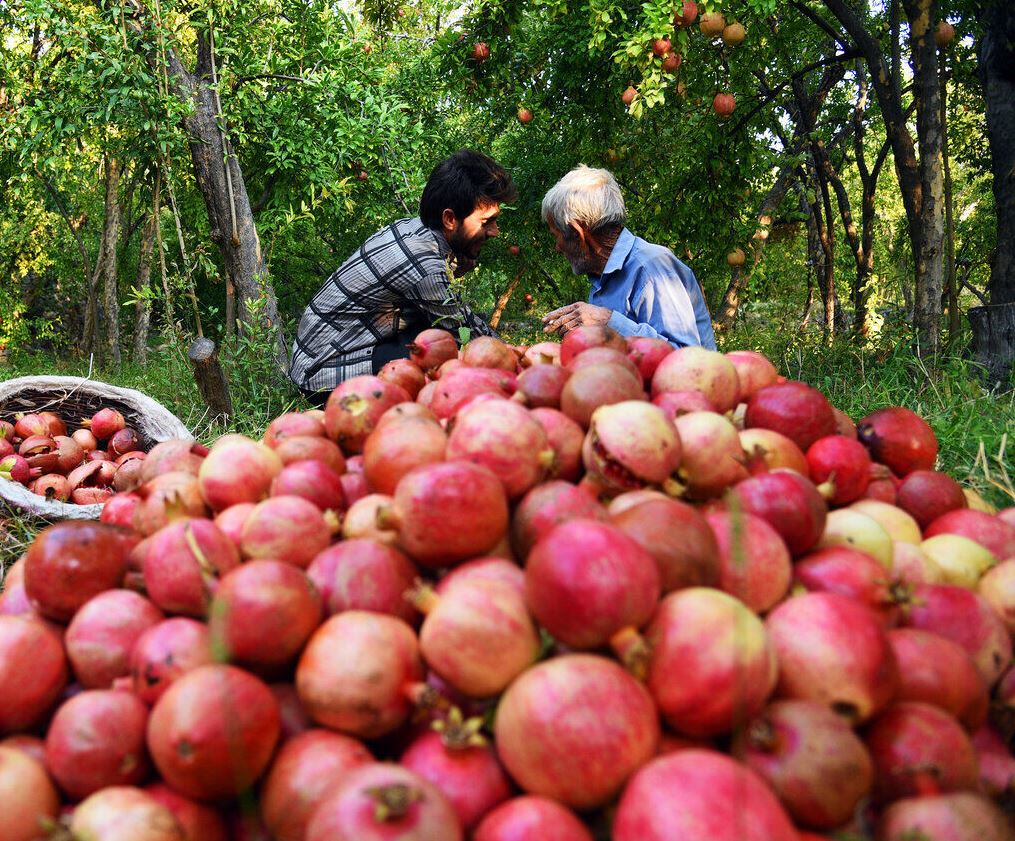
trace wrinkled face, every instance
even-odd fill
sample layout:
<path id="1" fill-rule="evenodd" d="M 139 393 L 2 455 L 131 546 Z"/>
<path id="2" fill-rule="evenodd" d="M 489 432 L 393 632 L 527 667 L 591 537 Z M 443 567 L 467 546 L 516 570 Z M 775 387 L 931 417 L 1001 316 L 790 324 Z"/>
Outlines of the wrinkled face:
<path id="1" fill-rule="evenodd" d="M 593 256 L 591 251 L 581 237 L 576 234 L 571 238 L 566 238 L 562 232 L 552 222 L 548 222 L 548 227 L 554 238 L 556 250 L 567 258 L 571 265 L 573 271 L 575 275 L 590 274 L 594 273 Z"/>
<path id="2" fill-rule="evenodd" d="M 486 240 L 499 235 L 497 219 L 500 213 L 500 203 L 478 205 L 472 213 L 463 219 L 459 220 L 445 210 L 445 233 L 448 244 L 457 255 L 464 256 L 473 260 L 477 258 L 482 247 Z M 450 214 L 452 220 L 449 228 L 447 219 Z"/>

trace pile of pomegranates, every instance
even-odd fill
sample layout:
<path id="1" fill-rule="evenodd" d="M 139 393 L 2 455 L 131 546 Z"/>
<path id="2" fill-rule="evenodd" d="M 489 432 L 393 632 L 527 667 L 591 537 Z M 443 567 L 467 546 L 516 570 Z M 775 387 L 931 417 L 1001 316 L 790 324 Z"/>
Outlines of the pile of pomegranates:
<path id="1" fill-rule="evenodd" d="M 0 599 L 0 838 L 10 841 L 63 837 L 116 841 L 577 840 L 806 841 L 842 835 L 888 841 L 1013 841 L 1011 820 L 997 802 L 1015 792 L 1015 668 L 1015 507 L 998 512 L 936 468 L 937 442 L 930 425 L 906 407 L 881 407 L 855 423 L 806 383 L 787 380 L 760 353 L 673 349 L 660 339 L 624 338 L 606 327 L 581 327 L 558 343 L 519 348 L 485 336 L 460 348 L 445 330 L 421 332 L 406 359 L 340 384 L 323 409 L 282 414 L 257 439 L 229 433 L 209 445 L 164 441 L 137 463 L 136 482 L 110 496 L 99 522 L 66 522 L 46 528 L 7 573 Z M 55 436 L 24 425 L 0 441 Z"/>
<path id="2" fill-rule="evenodd" d="M 51 501 L 85 505 L 106 503 L 115 493 L 132 490 L 139 484 L 142 464 L 147 455 L 138 431 L 127 424 L 123 415 L 117 409 L 106 407 L 97 411 L 89 418 L 71 422 L 54 412 L 19 413 L 10 420 L 0 420 L 0 480 L 14 481 L 24 485 L 32 492 Z M 80 427 L 69 432 L 75 424 Z"/>

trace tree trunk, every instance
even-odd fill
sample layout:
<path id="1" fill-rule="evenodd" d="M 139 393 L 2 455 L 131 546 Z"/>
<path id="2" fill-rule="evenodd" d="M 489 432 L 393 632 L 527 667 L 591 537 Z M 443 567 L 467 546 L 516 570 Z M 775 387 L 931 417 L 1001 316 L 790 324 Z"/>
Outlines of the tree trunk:
<path id="1" fill-rule="evenodd" d="M 953 184 L 951 175 L 947 118 L 947 75 L 943 56 L 939 66 L 940 74 L 940 103 L 942 134 L 942 156 L 944 183 L 945 221 L 945 263 L 944 270 L 948 315 L 948 340 L 949 346 L 956 340 L 961 330 L 961 316 L 959 310 L 957 282 L 955 260 L 955 236 L 953 212 Z"/>
<path id="2" fill-rule="evenodd" d="M 105 199 L 106 233 L 103 243 L 103 270 L 106 340 L 111 362 L 116 369 L 120 369 L 121 357 L 119 342 L 119 305 L 117 251 L 120 228 L 120 209 L 119 196 L 120 168 L 118 160 L 113 157 L 106 157 L 106 192 Z"/>
<path id="3" fill-rule="evenodd" d="M 151 303 L 147 293 L 151 284 L 151 270 L 153 253 L 156 239 L 156 228 L 160 220 L 160 202 L 161 174 L 157 172 L 154 180 L 151 217 L 144 229 L 140 250 L 137 279 L 138 298 L 135 308 L 135 325 L 133 341 L 134 356 L 139 365 L 143 366 L 147 363 L 148 342 L 151 308 Z"/>
<path id="4" fill-rule="evenodd" d="M 524 269 L 518 271 L 503 293 L 498 298 L 493 312 L 489 321 L 490 327 L 496 329 L 498 326 L 509 301 L 516 289 L 524 272 Z"/>

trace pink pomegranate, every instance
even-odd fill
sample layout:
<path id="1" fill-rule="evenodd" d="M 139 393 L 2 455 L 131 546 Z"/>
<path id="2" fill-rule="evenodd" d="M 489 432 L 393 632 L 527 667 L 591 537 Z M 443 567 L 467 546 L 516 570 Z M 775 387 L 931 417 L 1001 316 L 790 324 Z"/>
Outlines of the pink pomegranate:
<path id="1" fill-rule="evenodd" d="M 521 500 L 515 508 L 511 526 L 511 543 L 520 560 L 526 558 L 534 544 L 557 525 L 571 519 L 580 518 L 606 520 L 606 510 L 598 500 L 584 488 L 559 480 L 553 480 L 536 485 Z"/>
<path id="2" fill-rule="evenodd" d="M 288 563 L 270 560 L 254 560 L 237 567 L 222 578 L 209 611 L 209 621 L 213 650 L 220 650 L 229 660 L 238 662 L 257 670 L 270 670 L 284 666 L 296 657 L 321 620 L 322 610 L 320 594 L 305 573 Z"/>
<path id="3" fill-rule="evenodd" d="M 320 729 L 306 731 L 285 743 L 278 752 L 262 785 L 260 803 L 265 826 L 277 841 L 303 841 L 310 816 L 329 791 L 354 769 L 373 762 L 372 754 L 361 742 L 348 736 Z"/>
<path id="4" fill-rule="evenodd" d="M 624 401 L 619 403 L 600 407 L 593 412 L 583 448 L 583 460 L 589 477 L 611 495 L 650 485 L 659 485 L 669 482 L 681 460 L 681 443 L 674 424 L 661 409 L 644 401 Z"/>
<path id="5" fill-rule="evenodd" d="M 653 557 L 631 538 L 614 526 L 588 519 L 574 519 L 557 526 L 535 545 L 526 560 L 526 601 L 537 621 L 557 640 L 572 648 L 592 649 L 610 643 L 619 632 L 643 626 L 652 615 L 660 594 L 660 580 L 658 567 Z"/>
<path id="6" fill-rule="evenodd" d="M 649 386 L 653 376 L 660 363 L 673 351 L 673 346 L 664 338 L 633 336 L 627 339 L 628 350 L 627 354 L 629 359 L 635 364 L 644 383 Z"/>
<path id="7" fill-rule="evenodd" d="M 0 439 L 9 441 L 13 441 L 15 434 L 15 426 L 10 421 L 0 420 Z"/>
<path id="8" fill-rule="evenodd" d="M 561 395 L 564 386 L 571 375 L 571 371 L 558 365 L 533 365 L 518 376 L 518 393 L 524 396 L 526 406 L 533 408 L 540 407 L 559 408 Z"/>
<path id="9" fill-rule="evenodd" d="M 468 723 L 450 720 L 440 733 L 430 730 L 415 738 L 402 755 L 399 763 L 436 786 L 447 798 L 457 816 L 459 823 L 466 831 L 470 830 L 491 810 L 511 796 L 512 786 L 493 749 Z"/>
<path id="10" fill-rule="evenodd" d="M 426 377 L 421 368 L 409 359 L 397 358 L 389 361 L 381 368 L 377 375 L 379 379 L 402 388 L 408 394 L 411 400 L 415 398 L 426 383 Z"/>
<path id="11" fill-rule="evenodd" d="M 1012 642 L 1004 623 L 981 596 L 963 587 L 931 584 L 915 587 L 911 602 L 903 620 L 906 626 L 937 633 L 957 643 L 971 656 L 976 667 L 988 686 L 993 686 L 1012 660 Z"/>
<path id="12" fill-rule="evenodd" d="M 500 369 L 514 372 L 518 366 L 518 356 L 512 348 L 501 340 L 491 336 L 477 336 L 462 347 L 461 359 L 466 366 L 479 368 Z"/>
<path id="13" fill-rule="evenodd" d="M 290 437 L 307 436 L 323 437 L 325 433 L 324 425 L 321 420 L 307 414 L 299 412 L 288 412 L 274 419 L 268 426 L 262 439 L 263 443 L 274 449 L 280 441 Z"/>
<path id="14" fill-rule="evenodd" d="M 423 672 L 416 635 L 408 624 L 394 617 L 360 610 L 348 610 L 326 620 L 311 637 L 303 652 L 296 671 L 295 682 L 301 702 L 312 719 L 329 728 L 361 738 L 375 738 L 393 731 L 407 721 L 412 709 L 409 692 L 411 685 L 422 680 Z"/>
<path id="15" fill-rule="evenodd" d="M 75 808 L 70 819 L 69 830 L 73 838 L 88 839 L 101 839 L 105 841 L 186 841 L 181 826 L 174 816 L 171 810 L 145 791 L 131 786 L 111 786 L 92 794 Z"/>
<path id="16" fill-rule="evenodd" d="M 582 471 L 582 457 L 581 453 L 585 432 L 579 424 L 558 410 L 546 407 L 540 407 L 530 410 L 530 415 L 537 420 L 543 429 L 549 446 L 554 451 L 553 478 L 574 482 L 580 478 Z"/>
<path id="17" fill-rule="evenodd" d="M 641 502 L 618 513 L 611 513 L 610 522 L 633 539 L 655 559 L 659 570 L 662 593 L 694 586 L 716 586 L 719 580 L 720 554 L 715 535 L 704 516 L 691 506 L 669 498 L 659 498 Z M 680 534 L 680 540 L 671 539 L 674 534 Z"/>
<path id="18" fill-rule="evenodd" d="M 381 429 L 387 422 L 404 420 L 409 417 L 420 418 L 436 422 L 436 416 L 425 406 L 418 402 L 404 402 L 390 408 L 381 416 L 375 429 Z M 354 463 L 357 458 L 362 466 L 363 454 L 350 457 L 349 461 Z"/>
<path id="19" fill-rule="evenodd" d="M 700 411 L 716 412 L 716 407 L 702 392 L 693 390 L 674 390 L 661 392 L 652 398 L 652 403 L 662 409 L 669 418 L 673 419 L 689 412 Z"/>
<path id="20" fill-rule="evenodd" d="M 829 483 L 830 489 L 830 503 L 835 506 L 843 506 L 860 498 L 865 491 L 870 480 L 870 458 L 866 448 L 856 440 L 840 435 L 830 435 L 819 439 L 810 446 L 806 455 L 812 480 L 817 484 Z"/>
<path id="21" fill-rule="evenodd" d="M 747 459 L 746 465 L 752 475 L 782 468 L 790 469 L 804 476 L 809 476 L 809 465 L 803 452 L 791 439 L 775 431 L 761 428 L 740 430 L 739 438 Z"/>
<path id="22" fill-rule="evenodd" d="M 233 542 L 209 520 L 197 519 L 184 519 L 170 523 L 153 536 L 151 546 L 144 559 L 144 580 L 150 599 L 165 612 L 204 618 L 220 578 L 240 564 L 239 552 Z"/>
<path id="23" fill-rule="evenodd" d="M 346 500 L 341 478 L 331 467 L 320 461 L 298 461 L 285 466 L 272 483 L 271 492 L 272 497 L 285 496 L 295 496 L 304 498 L 322 511 L 343 511 L 346 507 Z"/>
<path id="24" fill-rule="evenodd" d="M 35 494 L 43 497 L 50 501 L 65 502 L 71 497 L 71 488 L 67 478 L 59 474 L 51 473 L 39 477 L 30 485 L 30 490 Z"/>
<path id="25" fill-rule="evenodd" d="M 488 557 L 473 560 L 460 565 L 447 572 L 436 585 L 435 590 L 438 596 L 444 596 L 451 588 L 466 582 L 475 581 L 491 582 L 510 587 L 520 596 L 524 596 L 525 588 L 525 580 L 524 571 L 512 561 L 496 557 Z"/>
<path id="26" fill-rule="evenodd" d="M 90 690 L 79 693 L 62 704 L 54 715 L 46 734 L 46 767 L 62 790 L 73 800 L 80 800 L 107 786 L 137 784 L 148 774 L 149 766 L 145 744 L 145 730 L 148 718 L 148 708 L 134 694 L 113 690 Z"/>
<path id="27" fill-rule="evenodd" d="M 644 392 L 640 377 L 621 364 L 606 364 L 584 367 L 574 372 L 562 389 L 560 401 L 560 408 L 563 413 L 584 428 L 588 428 L 592 413 L 599 407 L 628 400 L 640 400 L 644 398 Z"/>
<path id="28" fill-rule="evenodd" d="M 988 603 L 1002 620 L 1010 633 L 1015 633 L 1015 555 L 990 569 L 981 577 L 977 585 L 977 591 Z"/>
<path id="29" fill-rule="evenodd" d="M 18 438 L 25 439 L 35 436 L 48 436 L 52 435 L 48 421 L 38 413 L 28 413 L 21 415 L 15 416 L 14 432 L 14 436 Z"/>
<path id="30" fill-rule="evenodd" d="M 718 495 L 726 489 L 748 475 L 744 466 L 745 457 L 736 429 L 733 424 L 722 415 L 712 412 L 690 412 L 676 418 L 674 422 L 682 444 L 683 455 L 678 475 L 687 487 L 687 494 L 694 499 L 704 499 Z"/>
<path id="31" fill-rule="evenodd" d="M 206 517 L 208 510 L 202 496 L 198 479 L 190 473 L 182 472 L 171 472 L 158 475 L 135 490 L 142 499 L 135 509 L 133 520 L 133 529 L 141 536 L 146 537 L 153 534 L 171 521 L 185 517 Z"/>
<path id="32" fill-rule="evenodd" d="M 926 529 L 933 521 L 950 511 L 967 508 L 967 502 L 961 487 L 956 481 L 946 474 L 931 470 L 914 470 L 908 474 L 899 486 L 896 493 L 897 505 L 911 515 L 922 529 Z"/>
<path id="33" fill-rule="evenodd" d="M 318 461 L 323 463 L 341 476 L 347 469 L 347 461 L 338 445 L 329 439 L 323 437 L 309 436 L 296 436 L 283 439 L 275 446 L 275 452 L 281 460 L 284 466 L 301 461 Z"/>
<path id="34" fill-rule="evenodd" d="M 370 763 L 351 770 L 323 799 L 313 812 L 307 825 L 305 841 L 337 841 L 343 839 L 362 841 L 387 841 L 398 838 L 407 841 L 462 841 L 463 832 L 453 807 L 439 788 L 407 768 L 389 763 Z"/>
<path id="35" fill-rule="evenodd" d="M 880 621 L 868 608 L 851 598 L 835 593 L 807 593 L 787 600 L 773 610 L 766 619 L 766 627 L 775 646 L 779 665 L 779 681 L 777 692 L 780 697 L 820 701 L 853 722 L 863 722 L 875 715 L 894 698 L 898 684 L 897 665 L 885 631 Z"/>
<path id="36" fill-rule="evenodd" d="M 874 766 L 866 747 L 843 718 L 822 704 L 803 699 L 773 702 L 735 737 L 733 753 L 769 784 L 796 823 L 818 829 L 830 830 L 847 824 L 862 799 L 870 793 L 874 782 Z"/>
<path id="37" fill-rule="evenodd" d="M 143 791 L 169 810 L 179 824 L 183 832 L 182 837 L 183 841 L 230 841 L 225 820 L 215 808 L 197 802 L 181 795 L 163 783 L 154 783 L 145 787 Z"/>
<path id="38" fill-rule="evenodd" d="M 441 377 L 428 406 L 436 417 L 441 420 L 454 417 L 458 410 L 480 394 L 487 394 L 507 398 L 514 394 L 517 388 L 517 378 L 513 373 L 501 370 L 459 367 Z"/>
<path id="39" fill-rule="evenodd" d="M 482 580 L 472 577 L 438 595 L 428 588 L 419 588 L 413 602 L 426 616 L 419 633 L 419 651 L 430 668 L 456 690 L 471 698 L 484 698 L 496 695 L 536 660 L 540 650 L 539 634 L 528 612 L 524 596 L 516 587 L 493 580 Z"/>
<path id="40" fill-rule="evenodd" d="M 239 550 L 243 526 L 250 513 L 255 507 L 255 503 L 240 503 L 223 510 L 214 516 L 214 523 L 233 543 Z"/>
<path id="41" fill-rule="evenodd" d="M 126 421 L 120 412 L 111 408 L 103 408 L 96 412 L 90 419 L 82 421 L 82 426 L 89 428 L 99 441 L 105 441 L 126 427 Z"/>
<path id="42" fill-rule="evenodd" d="M 494 725 L 497 751 L 509 774 L 527 793 L 545 796 L 577 809 L 590 809 L 608 802 L 622 787 L 629 776 L 654 755 L 660 735 L 658 716 L 648 691 L 615 662 L 595 655 L 570 654 L 546 660 L 525 671 L 502 695 Z"/>
<path id="43" fill-rule="evenodd" d="M 896 581 L 883 564 L 867 553 L 844 546 L 831 546 L 808 554 L 798 559 L 793 569 L 795 581 L 811 592 L 833 592 L 850 597 L 864 604 L 878 616 L 886 627 L 894 625 L 898 619 L 900 606 L 908 601 L 910 589 Z"/>
<path id="44" fill-rule="evenodd" d="M 458 345 L 453 334 L 443 329 L 432 328 L 420 332 L 408 347 L 410 352 L 409 359 L 424 371 L 430 371 L 439 367 L 443 362 L 458 357 Z"/>
<path id="45" fill-rule="evenodd" d="M 350 508 L 359 500 L 370 494 L 370 489 L 365 476 L 361 473 L 347 473 L 341 475 L 340 479 L 346 504 Z"/>
<path id="46" fill-rule="evenodd" d="M 758 613 L 765 613 L 783 599 L 788 591 L 792 577 L 792 565 L 789 550 L 777 531 L 762 518 L 746 512 L 738 513 L 715 511 L 704 516 L 715 534 L 719 548 L 719 588 L 738 598 L 752 610 Z"/>
<path id="47" fill-rule="evenodd" d="M 44 822 L 55 823 L 60 810 L 60 798 L 42 762 L 15 748 L 0 743 L 0 796 L 4 805 L 4 841 L 33 841 L 42 837 L 41 827 Z"/>
<path id="48" fill-rule="evenodd" d="M 5 459 L 15 453 L 15 449 L 11 442 L 6 439 L 7 438 L 0 437 L 0 460 Z M 83 450 L 82 452 L 82 459 L 83 457 Z"/>
<path id="49" fill-rule="evenodd" d="M 874 798 L 883 803 L 907 797 L 961 790 L 977 790 L 978 772 L 976 753 L 968 736 L 954 717 L 936 706 L 916 701 L 900 701 L 890 706 L 876 717 L 867 729 L 865 740 L 875 766 Z"/>
<path id="50" fill-rule="evenodd" d="M 686 750 L 657 758 L 642 767 L 633 777 L 621 797 L 613 829 L 613 841 L 671 841 L 684 838 L 707 839 L 711 841 L 798 841 L 799 835 L 773 792 L 754 771 L 726 756 L 710 750 Z"/>
<path id="51" fill-rule="evenodd" d="M 0 479 L 26 484 L 33 478 L 41 475 L 41 471 L 35 471 L 24 457 L 16 454 L 9 454 L 0 459 Z"/>
<path id="52" fill-rule="evenodd" d="M 625 338 L 611 328 L 605 325 L 584 325 L 569 332 L 564 338 L 560 346 L 560 364 L 566 366 L 570 363 L 571 359 L 590 348 L 603 346 L 613 348 L 626 354 L 628 346 Z"/>
<path id="53" fill-rule="evenodd" d="M 572 373 L 585 367 L 607 364 L 619 365 L 643 382 L 643 378 L 638 367 L 625 352 L 611 347 L 601 346 L 586 349 L 571 359 L 564 368 Z"/>
<path id="54" fill-rule="evenodd" d="M 937 456 L 938 442 L 932 429 L 920 416 L 905 407 L 888 407 L 876 411 L 866 416 L 857 425 L 859 439 L 869 450 L 874 460 L 889 467 L 897 476 L 904 477 L 915 469 L 932 470 Z"/>
<path id="55" fill-rule="evenodd" d="M 523 367 L 528 367 L 542 364 L 551 365 L 559 365 L 560 351 L 561 345 L 557 342 L 548 341 L 536 343 L 528 347 L 522 354 L 521 363 Z"/>
<path id="56" fill-rule="evenodd" d="M 952 841 L 1010 841 L 1012 834 L 1010 822 L 1000 808 L 983 795 L 970 792 L 955 793 L 915 797 L 897 801 L 884 810 L 878 825 L 877 841 L 910 841 L 919 837 Z"/>
<path id="57" fill-rule="evenodd" d="M 85 688 L 94 689 L 111 688 L 115 679 L 130 674 L 129 656 L 138 639 L 146 631 L 164 620 L 162 612 L 150 601 L 137 593 L 123 589 L 112 589 L 95 596 L 76 613 L 67 629 L 64 640 L 66 650 L 78 682 Z"/>
<path id="58" fill-rule="evenodd" d="M 473 834 L 473 841 L 524 841 L 537 838 L 541 841 L 593 841 L 593 836 L 573 812 L 548 798 L 530 795 L 510 799 L 487 813 Z"/>
<path id="59" fill-rule="evenodd" d="M 146 456 L 142 470 L 142 482 L 150 481 L 162 473 L 175 472 L 188 473 L 194 477 L 198 475 L 202 461 L 208 451 L 205 447 L 192 440 L 171 439 L 154 445 Z M 85 450 L 95 450 L 98 445 L 89 446 L 79 440 Z M 78 431 L 73 436 L 77 440 Z"/>
<path id="60" fill-rule="evenodd" d="M 398 542 L 395 519 L 392 513 L 393 497 L 381 494 L 367 494 L 351 504 L 342 521 L 342 538 L 347 539 L 368 539 L 388 545 L 397 546 Z"/>
<path id="61" fill-rule="evenodd" d="M 384 421 L 367 440 L 363 449 L 363 460 L 364 472 L 371 488 L 376 492 L 391 495 L 402 477 L 416 467 L 444 461 L 448 438 L 443 428 L 436 421 L 423 417 L 403 417 Z"/>
<path id="62" fill-rule="evenodd" d="M 369 539 L 347 539 L 328 548 L 314 558 L 307 570 L 307 575 L 320 593 L 326 616 L 349 610 L 367 610 L 396 616 L 412 624 L 418 617 L 417 609 L 403 596 L 418 576 L 418 569 L 400 550 Z"/>
<path id="63" fill-rule="evenodd" d="M 957 534 L 971 539 L 985 547 L 997 558 L 1003 560 L 1015 556 L 1015 527 L 997 516 L 974 510 L 964 508 L 943 514 L 930 523 L 924 530 L 924 539 L 943 534 Z"/>
<path id="64" fill-rule="evenodd" d="M 232 797 L 248 788 L 265 771 L 279 736 L 279 707 L 267 685 L 249 673 L 232 666 L 217 664 L 198 667 L 179 676 L 155 704 L 148 721 L 148 745 L 153 760 L 165 782 L 184 795 L 202 801 Z"/>
<path id="65" fill-rule="evenodd" d="M 701 391 L 721 414 L 732 409 L 737 405 L 740 387 L 736 366 L 722 354 L 702 347 L 690 346 L 676 349 L 664 358 L 653 375 L 651 388 L 653 396 L 663 392 L 681 389 Z"/>
<path id="66" fill-rule="evenodd" d="M 212 663 L 211 637 L 207 625 L 190 618 L 176 617 L 161 622 L 144 632 L 138 639 L 129 655 L 130 677 L 133 692 L 147 704 L 153 705 L 179 676 L 192 669 Z"/>
<path id="67" fill-rule="evenodd" d="M 107 446 L 109 453 L 116 457 L 121 456 L 132 451 L 138 450 L 141 444 L 137 431 L 130 427 L 125 427 L 111 436 Z"/>
<path id="68" fill-rule="evenodd" d="M 746 402 L 763 387 L 775 383 L 778 373 L 774 365 L 761 353 L 749 350 L 736 350 L 725 353 L 725 358 L 733 364 L 737 372 L 739 385 L 737 403 L 742 403 Z"/>
<path id="69" fill-rule="evenodd" d="M 836 432 L 835 420 L 831 405 L 822 393 L 800 381 L 787 381 L 762 387 L 748 402 L 745 421 L 748 428 L 760 427 L 776 431 L 790 438 L 804 452 L 818 439 Z"/>
<path id="70" fill-rule="evenodd" d="M 993 726 L 986 724 L 972 734 L 972 743 L 977 752 L 979 771 L 980 790 L 994 798 L 1003 796 L 1015 786 L 1015 760 L 1005 740 Z"/>
<path id="71" fill-rule="evenodd" d="M 761 710 L 776 684 L 777 670 L 775 651 L 762 622 L 742 602 L 727 594 L 710 588 L 692 587 L 671 593 L 663 598 L 644 633 L 648 648 L 646 685 L 666 723 L 679 733 L 694 737 L 709 737 L 731 732 Z"/>
<path id="72" fill-rule="evenodd" d="M 80 521 L 66 521 L 48 527 L 39 533 L 26 553 L 25 570 L 25 586 L 27 594 L 42 615 L 63 622 L 69 621 L 77 610 L 94 596 L 106 590 L 120 586 L 127 569 L 127 556 L 137 541 L 137 537 L 111 525 Z"/>
<path id="73" fill-rule="evenodd" d="M 271 497 L 257 504 L 245 519 L 241 534 L 240 550 L 245 559 L 276 559 L 304 569 L 314 557 L 331 543 L 332 535 L 338 528 L 338 522 L 334 514 L 325 515 L 314 503 L 299 496 L 285 495 Z"/>
<path id="74" fill-rule="evenodd" d="M 219 511 L 241 502 L 257 502 L 267 496 L 272 482 L 282 469 L 284 463 L 276 450 L 240 435 L 228 435 L 219 439 L 202 462 L 198 475 L 202 495 L 212 510 Z"/>
<path id="75" fill-rule="evenodd" d="M 33 727 L 43 718 L 60 696 L 68 682 L 68 666 L 60 636 L 52 625 L 27 616 L 0 615 L 0 734 L 24 731 Z"/>
<path id="76" fill-rule="evenodd" d="M 386 516 L 397 529 L 400 545 L 412 559 L 422 566 L 432 568 L 446 566 L 487 553 L 506 534 L 508 523 L 508 502 L 502 481 L 487 468 L 467 462 L 443 462 L 416 468 L 401 479 L 395 491 L 392 508 Z"/>
<path id="77" fill-rule="evenodd" d="M 919 701 L 934 705 L 951 714 L 971 733 L 984 723 L 988 709 L 988 688 L 967 652 L 955 642 L 938 634 L 913 628 L 899 628 L 888 631 L 888 637 L 897 661 L 900 680 L 897 695 L 898 701 Z"/>
<path id="78" fill-rule="evenodd" d="M 735 499 L 744 512 L 757 516 L 766 521 L 780 536 L 793 556 L 798 557 L 815 546 L 823 533 L 826 525 L 827 507 L 821 495 L 809 479 L 793 470 L 777 469 L 771 472 L 761 473 L 737 483 L 730 491 L 731 498 Z"/>
<path id="79" fill-rule="evenodd" d="M 390 407 L 411 399 L 404 388 L 370 375 L 354 377 L 339 384 L 332 392 L 325 407 L 325 427 L 329 438 L 337 442 L 345 454 L 362 452 L 363 444 L 382 414 Z"/>

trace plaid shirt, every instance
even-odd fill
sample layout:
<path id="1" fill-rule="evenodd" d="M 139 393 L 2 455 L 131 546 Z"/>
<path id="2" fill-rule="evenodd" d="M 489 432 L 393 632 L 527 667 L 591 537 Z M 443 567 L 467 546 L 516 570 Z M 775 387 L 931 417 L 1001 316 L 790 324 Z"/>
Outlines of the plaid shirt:
<path id="1" fill-rule="evenodd" d="M 318 290 L 302 315 L 295 338 L 289 376 L 298 387 L 308 391 L 330 390 L 352 376 L 372 373 L 372 355 L 377 343 L 391 340 L 406 321 L 424 321 L 453 332 L 462 325 L 479 335 L 496 335 L 495 331 L 475 315 L 450 288 L 455 256 L 442 235 L 426 227 L 418 217 L 396 221 L 370 237 Z"/>

